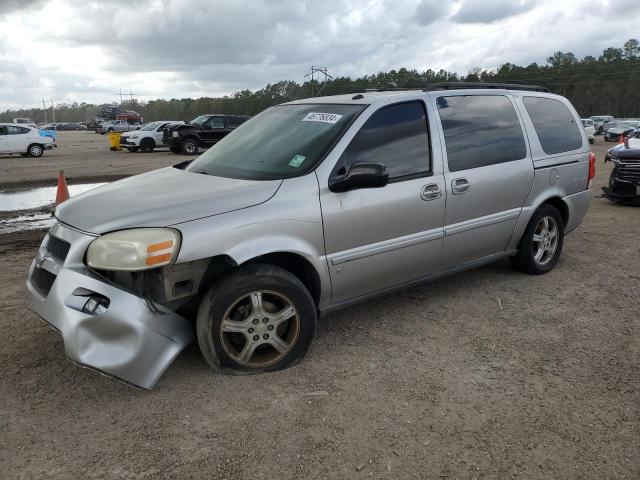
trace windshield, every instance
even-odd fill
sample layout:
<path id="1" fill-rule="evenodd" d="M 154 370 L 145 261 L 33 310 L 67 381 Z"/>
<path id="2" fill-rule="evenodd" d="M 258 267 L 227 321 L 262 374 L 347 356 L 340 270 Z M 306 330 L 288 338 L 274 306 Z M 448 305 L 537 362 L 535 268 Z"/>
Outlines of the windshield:
<path id="1" fill-rule="evenodd" d="M 159 126 L 162 122 L 152 122 L 139 129 L 141 131 L 149 131 L 153 130 Z"/>
<path id="2" fill-rule="evenodd" d="M 609 129 L 615 128 L 619 128 L 622 127 L 622 123 L 620 122 L 608 122 L 607 126 L 608 126 Z"/>
<path id="3" fill-rule="evenodd" d="M 192 124 L 200 125 L 204 124 L 209 117 L 205 115 L 202 115 L 197 117 L 190 122 Z"/>
<path id="4" fill-rule="evenodd" d="M 367 105 L 316 104 L 299 104 L 272 107 L 244 123 L 193 162 L 187 169 L 193 172 L 240 179 L 267 180 L 291 178 L 305 174 L 313 168 L 322 158 L 344 131 Z"/>

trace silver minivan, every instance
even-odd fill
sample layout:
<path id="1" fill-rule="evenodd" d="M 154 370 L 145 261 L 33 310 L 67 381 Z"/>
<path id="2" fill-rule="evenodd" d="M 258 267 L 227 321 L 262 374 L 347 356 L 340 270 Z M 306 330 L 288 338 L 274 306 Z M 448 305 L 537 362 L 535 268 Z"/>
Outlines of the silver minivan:
<path id="1" fill-rule="evenodd" d="M 56 207 L 56 223 L 46 236 L 27 276 L 28 298 L 36 313 L 61 332 L 69 359 L 141 387 L 150 389 L 183 348 L 196 337 L 204 358 L 217 372 L 252 373 L 277 370 L 296 364 L 310 347 L 319 316 L 370 298 L 508 257 L 516 268 L 528 274 L 545 274 L 558 263 L 566 234 L 580 224 L 590 204 L 595 161 L 577 113 L 566 99 L 533 86 L 446 84 L 423 91 L 371 92 L 301 100 L 273 107 L 252 118 L 195 160 L 121 180 L 78 196 Z"/>

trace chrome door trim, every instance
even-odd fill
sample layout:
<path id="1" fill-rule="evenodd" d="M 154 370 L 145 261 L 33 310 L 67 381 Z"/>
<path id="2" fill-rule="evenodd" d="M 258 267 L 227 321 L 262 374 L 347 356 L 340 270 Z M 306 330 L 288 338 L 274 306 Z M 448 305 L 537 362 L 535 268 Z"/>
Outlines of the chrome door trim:
<path id="1" fill-rule="evenodd" d="M 337 265 L 375 255 L 389 252 L 395 250 L 433 241 L 444 237 L 444 233 L 442 228 L 438 228 L 430 230 L 383 241 L 373 244 L 355 248 L 341 253 L 331 258 L 331 264 Z"/>
<path id="2" fill-rule="evenodd" d="M 448 226 L 445 226 L 445 236 L 450 236 L 461 233 L 481 227 L 487 226 L 504 222 L 515 219 L 521 214 L 521 208 L 515 208 L 510 210 L 497 213 L 469 220 Z"/>

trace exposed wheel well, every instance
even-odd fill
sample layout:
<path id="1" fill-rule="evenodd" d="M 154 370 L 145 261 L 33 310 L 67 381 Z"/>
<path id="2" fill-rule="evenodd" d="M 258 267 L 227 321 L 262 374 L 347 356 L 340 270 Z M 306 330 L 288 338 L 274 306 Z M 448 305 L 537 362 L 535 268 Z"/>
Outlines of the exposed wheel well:
<path id="1" fill-rule="evenodd" d="M 321 290 L 321 283 L 320 278 L 316 270 L 310 262 L 303 257 L 297 254 L 289 252 L 279 252 L 268 254 L 254 258 L 244 264 L 269 264 L 278 266 L 290 272 L 298 278 L 305 286 L 311 295 L 316 305 L 319 305 Z"/>
<path id="2" fill-rule="evenodd" d="M 569 216 L 569 210 L 567 205 L 561 198 L 557 197 L 553 197 L 546 200 L 542 205 L 547 204 L 554 206 L 560 213 L 565 226 L 568 224 Z"/>
<path id="3" fill-rule="evenodd" d="M 318 273 L 311 263 L 303 257 L 297 254 L 289 252 L 276 252 L 253 258 L 238 266 L 230 257 L 224 255 L 213 257 L 206 271 L 203 276 L 199 291 L 199 295 L 204 294 L 209 287 L 225 274 L 234 270 L 242 265 L 259 264 L 264 264 L 275 265 L 288 271 L 297 277 L 305 286 L 311 295 L 316 305 L 319 305 L 321 290 L 321 281 Z"/>

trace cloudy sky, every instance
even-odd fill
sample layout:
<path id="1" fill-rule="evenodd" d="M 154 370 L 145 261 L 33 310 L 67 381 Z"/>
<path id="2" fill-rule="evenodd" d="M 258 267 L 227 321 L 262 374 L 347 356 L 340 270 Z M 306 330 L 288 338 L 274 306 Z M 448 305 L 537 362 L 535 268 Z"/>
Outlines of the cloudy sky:
<path id="1" fill-rule="evenodd" d="M 110 102 L 118 99 L 118 90 L 137 93 L 139 99 L 216 96 L 285 79 L 301 81 L 310 65 L 327 66 L 333 76 L 356 76 L 402 67 L 444 69 L 464 73 L 476 66 L 491 68 L 508 61 L 519 64 L 542 63 L 555 50 L 572 51 L 578 56 L 597 55 L 607 46 L 621 46 L 627 39 L 640 36 L 640 11 L 638 0 L 101 0 L 0 0 L 0 109 L 36 106 L 43 96 L 59 102 Z"/>

